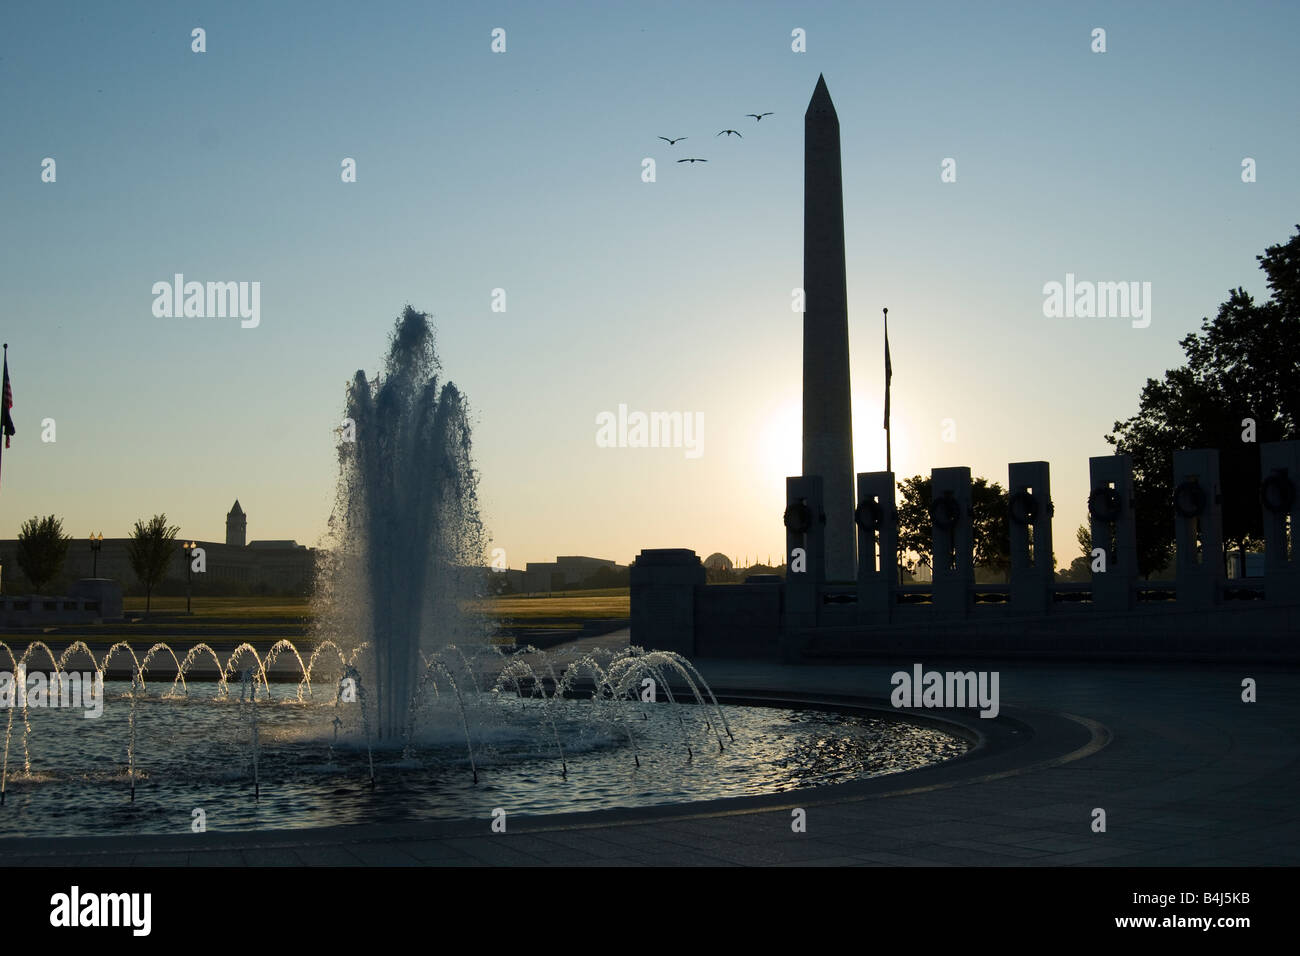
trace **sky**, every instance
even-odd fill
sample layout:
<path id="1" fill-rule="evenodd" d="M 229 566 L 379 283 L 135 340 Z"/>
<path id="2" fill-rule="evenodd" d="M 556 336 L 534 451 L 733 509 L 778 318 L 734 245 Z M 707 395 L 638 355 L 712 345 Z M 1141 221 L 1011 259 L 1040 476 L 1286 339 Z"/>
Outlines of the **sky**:
<path id="1" fill-rule="evenodd" d="M 72 535 L 125 536 L 136 519 L 164 511 L 185 537 L 224 541 L 224 515 L 238 497 L 253 539 L 320 540 L 333 502 L 345 386 L 356 369 L 377 370 L 405 304 L 432 314 L 444 373 L 470 401 L 484 521 L 510 567 L 577 553 L 629 562 L 641 548 L 673 547 L 780 560 L 785 477 L 800 473 L 801 324 L 791 294 L 802 282 L 803 114 L 819 74 L 824 74 L 841 122 L 856 471 L 884 470 L 882 306 L 890 313 L 894 470 L 900 478 L 960 464 L 1005 485 L 1009 461 L 1050 461 L 1058 559 L 1068 564 L 1088 492 L 1088 457 L 1110 453 L 1103 435 L 1135 412 L 1144 380 L 1183 362 L 1178 342 L 1237 287 L 1268 297 L 1255 256 L 1290 237 L 1300 218 L 1295 53 L 1300 7 L 1281 3 L 767 4 L 49 3 L 0 9 L 0 335 L 8 345 L 17 432 L 0 465 L 0 537 L 12 537 L 26 517 L 56 513 Z M 260 319 L 155 316 L 153 285 L 179 273 L 189 281 L 260 282 Z M 703 416 L 699 449 L 600 447 L 596 419 L 620 407 Z M 1045 316 L 1045 283 L 1150 282 L 1150 319 Z M 356 160 L 356 182 L 341 181 L 344 159 Z M 1243 159 L 1255 160 L 1256 182 L 1242 182 Z M 955 160 L 956 181 L 942 181 L 943 160 Z M 193 28 L 205 30 L 205 52 L 193 51 Z"/>

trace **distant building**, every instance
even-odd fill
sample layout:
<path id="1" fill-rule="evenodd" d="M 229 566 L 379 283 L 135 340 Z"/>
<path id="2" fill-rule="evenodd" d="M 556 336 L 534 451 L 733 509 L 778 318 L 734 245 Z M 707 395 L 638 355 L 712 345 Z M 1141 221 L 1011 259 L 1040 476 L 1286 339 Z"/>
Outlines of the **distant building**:
<path id="1" fill-rule="evenodd" d="M 555 562 L 527 562 L 524 574 L 524 591 L 532 593 L 566 589 L 579 585 L 603 567 L 615 572 L 627 571 L 627 566 L 619 565 L 612 560 L 580 556 L 558 556 Z"/>
<path id="2" fill-rule="evenodd" d="M 316 551 L 291 540 L 258 540 L 245 545 L 248 519 L 237 500 L 226 518 L 226 539 L 225 543 L 193 539 L 178 534 L 174 558 L 155 593 L 183 593 L 186 579 L 185 559 L 181 546 L 183 541 L 194 540 L 204 551 L 206 572 L 192 575 L 194 593 L 222 594 L 262 593 L 307 594 L 312 590 L 315 571 Z M 74 538 L 70 543 L 61 581 L 53 581 L 44 590 L 51 594 L 66 589 L 73 581 L 91 577 L 93 569 L 98 577 L 117 580 L 129 593 L 137 587 L 137 579 L 131 567 L 128 554 L 129 538 L 104 538 L 96 563 L 85 539 Z M 0 540 L 0 563 L 3 567 L 3 587 L 6 594 L 23 594 L 32 590 L 17 564 L 17 539 Z"/>
<path id="3" fill-rule="evenodd" d="M 1253 578 L 1262 578 L 1265 573 L 1265 554 L 1261 552 L 1249 552 L 1245 554 L 1245 572 L 1242 574 L 1241 557 L 1240 553 L 1234 550 L 1228 553 L 1228 567 L 1227 576 L 1231 579 L 1236 579 L 1244 577 Z"/>
<path id="4" fill-rule="evenodd" d="M 226 520 L 226 545 L 234 547 L 244 547 L 246 540 L 247 519 L 237 498 Z"/>

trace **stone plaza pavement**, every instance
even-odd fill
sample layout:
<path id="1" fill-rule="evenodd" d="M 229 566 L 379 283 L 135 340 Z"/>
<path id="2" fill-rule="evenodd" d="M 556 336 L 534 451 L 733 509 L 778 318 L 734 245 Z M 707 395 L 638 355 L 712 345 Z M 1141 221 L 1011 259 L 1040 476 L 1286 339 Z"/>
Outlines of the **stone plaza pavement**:
<path id="1" fill-rule="evenodd" d="M 961 759 L 910 773 L 764 797 L 542 817 L 511 816 L 505 834 L 492 834 L 487 819 L 325 828 L 316 830 L 125 837 L 2 840 L 0 850 L 7 866 L 476 865 L 1012 865 L 1247 866 L 1300 864 L 1300 676 L 1277 667 L 987 662 L 973 666 L 1000 672 L 1002 714 L 996 721 L 946 712 L 986 742 Z M 810 699 L 887 701 L 891 674 L 916 662 L 900 659 L 880 664 L 788 666 L 765 662 L 705 661 L 696 663 L 719 694 Z M 1258 684 L 1258 703 L 1242 702 L 1241 681 L 1250 676 Z M 972 664 L 926 659 L 925 669 L 969 670 Z M 806 810 L 807 832 L 791 832 L 792 808 Z M 1092 832 L 1093 808 L 1106 810 L 1106 833 Z"/>

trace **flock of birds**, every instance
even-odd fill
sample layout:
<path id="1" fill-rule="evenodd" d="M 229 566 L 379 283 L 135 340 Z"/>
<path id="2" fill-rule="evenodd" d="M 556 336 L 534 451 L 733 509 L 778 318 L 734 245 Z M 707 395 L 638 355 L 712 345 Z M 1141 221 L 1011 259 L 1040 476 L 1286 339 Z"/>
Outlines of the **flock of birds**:
<path id="1" fill-rule="evenodd" d="M 734 129 L 725 129 L 716 134 L 716 136 L 735 136 L 743 139 L 743 134 Z M 689 137 L 683 136 L 672 138 L 660 135 L 658 138 L 667 142 L 670 147 Z M 686 163 L 709 162 L 706 158 L 690 157 L 677 160 L 676 163 Z M 773 115 L 773 112 L 768 112 L 744 114 L 748 117 L 752 117 L 759 123 L 763 117 Z"/>

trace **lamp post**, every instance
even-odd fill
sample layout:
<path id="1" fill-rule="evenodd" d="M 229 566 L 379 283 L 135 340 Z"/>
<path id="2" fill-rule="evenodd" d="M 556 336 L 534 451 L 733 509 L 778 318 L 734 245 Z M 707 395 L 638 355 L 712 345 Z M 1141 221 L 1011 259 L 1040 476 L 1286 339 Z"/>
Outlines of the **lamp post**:
<path id="1" fill-rule="evenodd" d="M 192 564 L 190 559 L 193 549 L 197 547 L 196 542 L 191 541 L 189 542 L 183 542 L 182 546 L 184 554 L 187 582 L 187 591 L 186 596 L 187 600 L 186 611 L 187 615 L 192 613 L 191 608 L 192 568 Z"/>
<path id="2" fill-rule="evenodd" d="M 92 578 L 97 578 L 97 565 L 98 555 L 101 549 L 103 537 L 102 532 L 97 535 L 92 532 L 89 537 L 90 549 L 92 553 Z"/>

